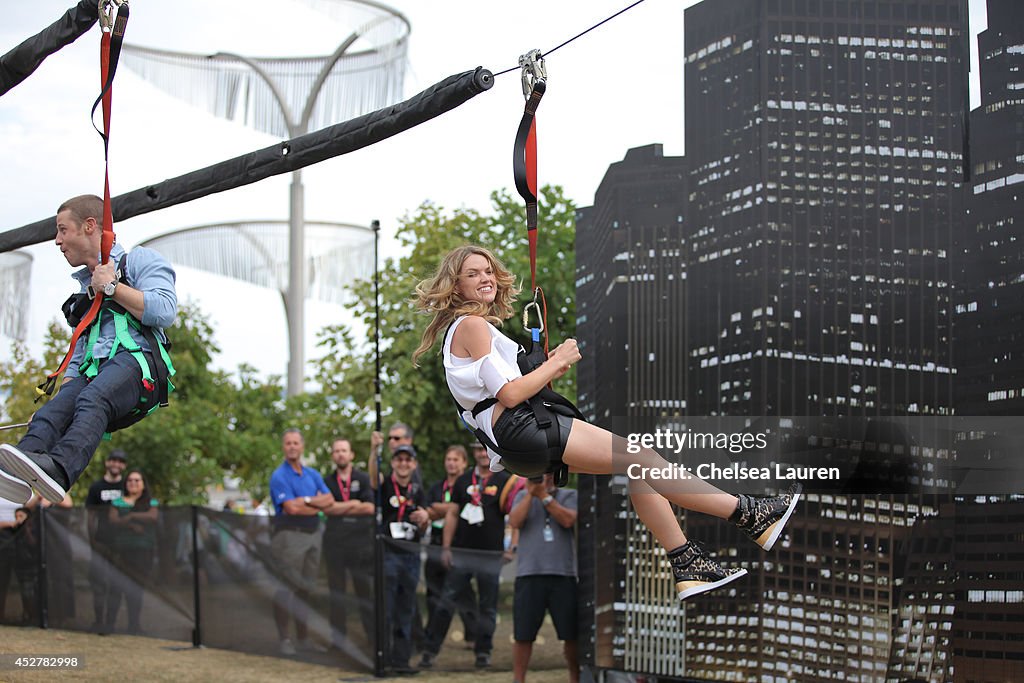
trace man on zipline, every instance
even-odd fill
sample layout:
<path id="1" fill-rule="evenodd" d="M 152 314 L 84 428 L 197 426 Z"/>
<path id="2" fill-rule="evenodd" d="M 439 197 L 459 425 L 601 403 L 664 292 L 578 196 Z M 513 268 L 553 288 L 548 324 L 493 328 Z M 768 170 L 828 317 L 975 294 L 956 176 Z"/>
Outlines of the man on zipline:
<path id="1" fill-rule="evenodd" d="M 72 274 L 82 289 L 65 303 L 62 310 L 74 328 L 97 295 L 105 297 L 95 321 L 79 337 L 58 393 L 32 416 L 27 432 L 17 445 L 0 444 L 0 497 L 22 504 L 30 498 L 32 487 L 46 500 L 58 503 L 86 468 L 105 433 L 131 425 L 164 402 L 171 387 L 166 377 L 175 373 L 165 349 L 168 344 L 163 330 L 173 323 L 177 310 L 174 270 L 158 252 L 138 246 L 128 255 L 119 244 L 113 244 L 107 264 L 102 264 L 103 200 L 95 195 L 83 195 L 65 201 L 57 211 L 55 242 L 72 267 L 85 266 Z"/>

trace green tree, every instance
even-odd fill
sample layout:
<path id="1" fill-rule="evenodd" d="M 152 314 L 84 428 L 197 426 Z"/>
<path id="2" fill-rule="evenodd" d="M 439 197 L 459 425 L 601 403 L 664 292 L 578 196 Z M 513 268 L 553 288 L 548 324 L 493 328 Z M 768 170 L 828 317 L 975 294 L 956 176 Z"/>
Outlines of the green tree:
<path id="1" fill-rule="evenodd" d="M 411 354 L 418 345 L 428 319 L 416 311 L 411 299 L 416 284 L 433 273 L 444 254 L 461 244 L 474 243 L 489 248 L 523 281 L 519 310 L 530 300 L 529 255 L 523 203 L 504 191 L 492 193 L 493 215 L 484 215 L 469 209 L 458 209 L 447 215 L 444 209 L 428 202 L 402 220 L 396 235 L 409 256 L 385 260 L 381 268 L 381 376 L 382 402 L 385 410 L 384 429 L 399 419 L 415 428 L 417 449 L 425 456 L 421 463 L 429 479 L 441 475 L 441 451 L 451 443 L 467 443 L 475 439 L 459 421 L 445 382 L 440 358 L 431 352 L 422 358 L 420 368 L 413 368 Z M 374 411 L 374 283 L 365 281 L 355 284 L 356 300 L 350 307 L 368 331 L 365 338 L 357 340 L 354 332 L 343 324 L 323 330 L 320 345 L 326 353 L 315 363 L 317 378 L 323 383 L 320 394 L 309 399 L 334 411 L 338 419 L 353 428 L 372 423 Z M 540 193 L 537 279 L 546 294 L 551 347 L 575 333 L 575 209 L 560 187 L 548 186 Z M 521 341 L 527 340 L 519 316 L 508 321 L 503 330 Z M 562 393 L 574 397 L 575 373 L 568 373 L 555 388 Z"/>
<path id="2" fill-rule="evenodd" d="M 39 394 L 36 389 L 50 371 L 56 368 L 62 359 L 70 341 L 70 332 L 65 324 L 54 320 L 49 324 L 44 344 L 44 357 L 42 362 L 31 357 L 25 345 L 15 342 L 11 342 L 11 360 L 0 362 L 0 395 L 4 395 L 6 399 L 0 408 L 0 417 L 4 422 L 17 423 L 27 422 L 31 416 L 48 397 L 43 396 L 37 404 L 36 399 Z M 0 443 L 16 443 L 23 433 L 24 429 L 0 431 Z"/>

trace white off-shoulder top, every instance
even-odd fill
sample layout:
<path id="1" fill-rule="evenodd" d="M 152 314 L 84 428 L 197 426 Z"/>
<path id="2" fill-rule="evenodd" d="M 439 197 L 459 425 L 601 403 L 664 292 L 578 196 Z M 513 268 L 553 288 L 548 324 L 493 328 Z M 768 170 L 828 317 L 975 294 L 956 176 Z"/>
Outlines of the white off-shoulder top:
<path id="1" fill-rule="evenodd" d="M 487 323 L 491 336 L 491 349 L 488 354 L 478 359 L 458 357 L 451 354 L 451 341 L 458 326 L 468 316 L 459 316 L 450 327 L 444 341 L 442 355 L 447 384 L 452 394 L 463 410 L 461 414 L 463 420 L 473 429 L 481 429 L 495 443 L 492 425 L 493 405 L 474 417 L 471 409 L 481 401 L 494 397 L 505 384 L 522 376 L 516 360 L 520 349 L 518 344 L 507 337 L 492 324 Z M 488 447 L 491 471 L 500 471 L 504 469 L 500 462 L 500 456 Z"/>

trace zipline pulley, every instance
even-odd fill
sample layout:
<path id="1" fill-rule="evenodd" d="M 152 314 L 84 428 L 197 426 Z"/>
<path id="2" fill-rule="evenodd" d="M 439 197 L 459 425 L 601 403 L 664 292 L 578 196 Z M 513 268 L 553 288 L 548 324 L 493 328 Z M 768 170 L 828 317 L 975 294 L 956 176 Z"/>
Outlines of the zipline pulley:
<path id="1" fill-rule="evenodd" d="M 112 30 L 114 22 L 114 18 L 116 13 L 115 6 L 118 7 L 128 4 L 128 0 L 99 0 L 98 5 L 98 17 L 101 28 L 104 32 L 108 32 Z"/>
<path id="2" fill-rule="evenodd" d="M 546 81 L 547 76 L 545 63 L 541 51 L 534 49 L 519 57 L 519 65 L 522 70 L 522 85 L 524 97 L 529 100 L 537 81 Z"/>

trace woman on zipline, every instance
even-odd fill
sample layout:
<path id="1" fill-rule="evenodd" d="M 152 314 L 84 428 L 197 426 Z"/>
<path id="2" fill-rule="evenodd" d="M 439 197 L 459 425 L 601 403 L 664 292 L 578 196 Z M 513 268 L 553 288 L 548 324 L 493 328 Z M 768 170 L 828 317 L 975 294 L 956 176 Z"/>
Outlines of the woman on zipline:
<path id="1" fill-rule="evenodd" d="M 549 353 L 547 361 L 524 376 L 516 363 L 519 346 L 496 328 L 513 315 L 512 305 L 518 292 L 514 277 L 489 250 L 468 244 L 445 255 L 435 275 L 416 286 L 418 308 L 433 316 L 413 357 L 414 363 L 432 347 L 445 329 L 442 355 L 448 387 L 462 409 L 462 417 L 473 428 L 482 430 L 499 449 L 517 452 L 516 458 L 491 451 L 491 468 L 535 476 L 538 470 L 552 472 L 567 464 L 571 471 L 589 474 L 624 473 L 631 463 L 646 468 L 665 468 L 669 464 L 653 450 L 644 448 L 635 454 L 627 452 L 626 440 L 587 422 L 556 413 L 559 443 L 554 460 L 550 459 L 547 439 L 527 401 L 582 358 L 574 339 L 568 339 Z M 668 554 L 680 600 L 722 586 L 746 574 L 745 568 L 724 568 L 694 542 L 686 539 L 669 504 L 723 518 L 737 525 L 765 550 L 769 550 L 780 536 L 799 499 L 799 484 L 780 496 L 758 498 L 728 494 L 699 479 L 665 481 L 653 478 L 649 481 L 630 478 L 630 496 L 636 512 Z M 473 416 L 473 407 L 491 397 L 497 401 Z"/>

